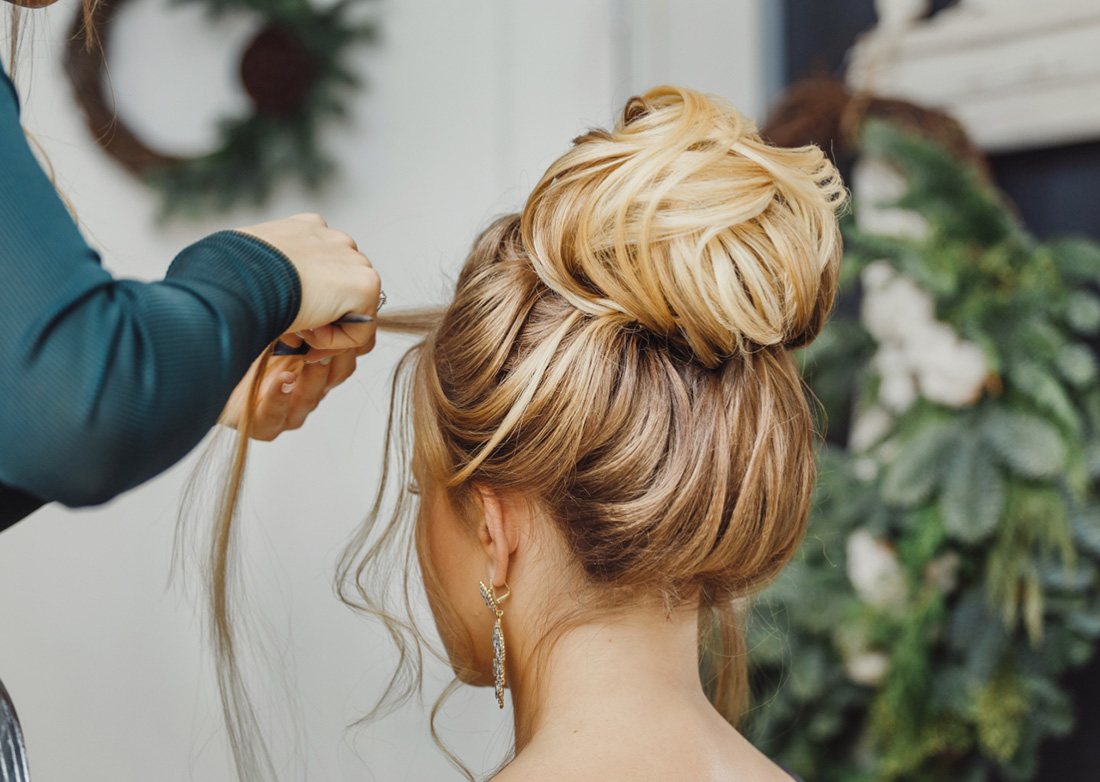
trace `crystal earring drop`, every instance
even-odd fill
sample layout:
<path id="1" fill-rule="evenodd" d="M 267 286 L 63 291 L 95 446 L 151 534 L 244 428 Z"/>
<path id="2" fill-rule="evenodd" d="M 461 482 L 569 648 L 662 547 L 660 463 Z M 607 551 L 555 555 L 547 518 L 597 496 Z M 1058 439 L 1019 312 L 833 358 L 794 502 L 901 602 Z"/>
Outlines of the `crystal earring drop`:
<path id="1" fill-rule="evenodd" d="M 510 588 L 505 584 L 506 592 L 501 595 L 497 595 L 494 587 L 479 581 L 479 587 L 482 598 L 486 605 L 495 614 L 495 620 L 493 634 L 493 648 L 494 652 L 493 667 L 496 700 L 499 708 L 503 709 L 504 705 L 503 699 L 505 682 L 505 657 L 506 653 L 501 621 L 503 614 L 500 604 L 510 595 Z"/>

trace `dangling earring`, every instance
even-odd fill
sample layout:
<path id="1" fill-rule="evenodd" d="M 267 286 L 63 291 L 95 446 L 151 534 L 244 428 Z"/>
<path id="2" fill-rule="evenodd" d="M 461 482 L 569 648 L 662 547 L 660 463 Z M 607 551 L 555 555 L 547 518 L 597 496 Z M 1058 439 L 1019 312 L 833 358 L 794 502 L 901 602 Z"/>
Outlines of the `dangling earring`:
<path id="1" fill-rule="evenodd" d="M 503 612 L 499 605 L 510 596 L 510 589 L 505 582 L 506 593 L 498 596 L 492 584 L 488 586 L 483 582 L 479 581 L 480 593 L 487 607 L 492 611 L 496 617 L 493 634 L 493 648 L 494 652 L 493 667 L 496 700 L 499 708 L 504 709 L 505 663 L 505 646 L 501 622 Z"/>

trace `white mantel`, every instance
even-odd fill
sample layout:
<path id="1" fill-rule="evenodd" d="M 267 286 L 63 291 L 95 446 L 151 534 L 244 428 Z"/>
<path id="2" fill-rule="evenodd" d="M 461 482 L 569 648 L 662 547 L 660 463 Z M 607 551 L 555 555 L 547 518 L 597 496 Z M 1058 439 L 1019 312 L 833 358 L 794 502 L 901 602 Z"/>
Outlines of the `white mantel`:
<path id="1" fill-rule="evenodd" d="M 988 151 L 1005 151 L 1100 139 L 1100 0 L 966 0 L 928 19 L 923 19 L 928 0 L 877 0 L 880 23 L 857 42 L 851 53 L 847 77 L 850 86 L 883 96 L 902 98 L 945 110 L 962 122 L 976 143 Z"/>

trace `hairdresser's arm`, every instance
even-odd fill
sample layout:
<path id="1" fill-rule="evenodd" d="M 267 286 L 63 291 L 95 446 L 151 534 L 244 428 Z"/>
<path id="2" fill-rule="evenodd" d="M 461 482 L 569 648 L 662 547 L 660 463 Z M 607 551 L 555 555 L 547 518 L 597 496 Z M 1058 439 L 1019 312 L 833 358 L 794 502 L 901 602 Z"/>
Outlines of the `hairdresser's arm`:
<path id="1" fill-rule="evenodd" d="M 214 235 L 181 252 L 160 284 L 115 279 L 100 266 L 29 150 L 19 126 L 14 93 L 0 77 L 0 482 L 45 499 L 76 506 L 100 503 L 166 469 L 193 447 L 214 423 L 234 387 L 263 347 L 292 325 L 302 300 L 298 276 L 287 258 L 261 240 L 231 232 Z"/>

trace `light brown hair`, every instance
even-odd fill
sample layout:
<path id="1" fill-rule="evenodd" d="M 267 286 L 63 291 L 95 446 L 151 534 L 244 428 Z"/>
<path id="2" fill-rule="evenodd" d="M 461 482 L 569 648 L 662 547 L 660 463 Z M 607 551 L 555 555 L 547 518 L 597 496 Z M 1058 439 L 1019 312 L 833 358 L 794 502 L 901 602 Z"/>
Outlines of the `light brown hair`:
<path id="1" fill-rule="evenodd" d="M 9 14 L 9 23 L 8 60 L 7 65 L 9 76 L 14 80 L 17 66 L 17 57 L 22 38 L 22 31 L 23 15 L 28 10 L 13 2 Z M 90 50 L 98 45 L 95 22 L 95 13 L 100 0 L 82 0 L 82 32 L 85 39 L 85 45 Z"/>
<path id="2" fill-rule="evenodd" d="M 473 519 L 479 486 L 524 496 L 555 524 L 587 581 L 586 607 L 610 610 L 646 594 L 673 606 L 697 606 L 706 619 L 701 638 L 717 667 L 705 683 L 716 709 L 736 723 L 746 703 L 745 656 L 735 608 L 779 573 L 803 539 L 815 480 L 815 420 L 791 352 L 816 338 L 833 303 L 842 248 L 836 216 L 847 194 L 834 167 L 816 146 L 788 150 L 768 145 L 730 104 L 688 89 L 664 86 L 631 100 L 613 130 L 584 134 L 543 176 L 520 213 L 498 219 L 476 242 L 458 278 L 453 300 L 442 313 L 380 320 L 380 326 L 427 333 L 398 365 L 386 439 L 387 467 L 376 503 L 341 560 L 336 582 L 344 601 L 385 621 L 400 651 L 401 666 L 380 706 L 416 690 L 422 649 L 413 622 L 396 619 L 386 592 L 385 564 L 404 567 L 404 602 L 417 564 L 410 553 L 420 532 L 407 522 L 412 507 L 404 487 L 412 472 L 444 489 L 451 504 Z M 400 475 L 390 522 L 378 524 L 394 487 L 389 477 Z"/>

